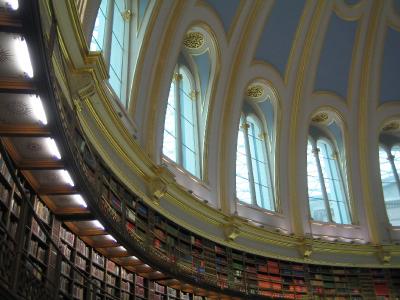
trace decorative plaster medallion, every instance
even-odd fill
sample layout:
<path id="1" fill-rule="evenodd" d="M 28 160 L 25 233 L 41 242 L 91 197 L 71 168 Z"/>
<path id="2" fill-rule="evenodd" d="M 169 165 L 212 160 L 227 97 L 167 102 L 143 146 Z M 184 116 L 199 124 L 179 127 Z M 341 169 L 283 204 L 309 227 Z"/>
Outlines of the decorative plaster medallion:
<path id="1" fill-rule="evenodd" d="M 9 50 L 2 48 L 0 48 L 0 63 L 3 63 L 9 60 L 12 55 Z"/>
<path id="2" fill-rule="evenodd" d="M 394 121 L 392 122 L 391 122 L 387 124 L 383 127 L 382 131 L 395 131 L 399 129 L 400 127 L 400 126 L 399 122 L 395 121 Z"/>
<path id="3" fill-rule="evenodd" d="M 191 32 L 187 33 L 184 39 L 183 43 L 186 48 L 193 49 L 198 49 L 202 47 L 205 41 L 205 38 L 203 34 L 199 32 Z"/>
<path id="4" fill-rule="evenodd" d="M 328 113 L 324 112 L 322 112 L 312 117 L 312 122 L 321 123 L 326 122 L 329 118 L 329 117 Z"/>
<path id="5" fill-rule="evenodd" d="M 30 150 L 32 152 L 37 152 L 41 151 L 42 147 L 39 143 L 33 142 L 30 143 L 26 145 L 28 146 L 26 146 L 28 150 Z"/>
<path id="6" fill-rule="evenodd" d="M 250 98 L 255 98 L 257 99 L 263 96 L 264 94 L 264 88 L 260 85 L 251 85 L 247 90 L 247 96 Z"/>
<path id="7" fill-rule="evenodd" d="M 17 115 L 27 115 L 31 114 L 32 110 L 27 104 L 23 103 L 9 103 L 7 106 L 7 110 L 11 113 Z"/>

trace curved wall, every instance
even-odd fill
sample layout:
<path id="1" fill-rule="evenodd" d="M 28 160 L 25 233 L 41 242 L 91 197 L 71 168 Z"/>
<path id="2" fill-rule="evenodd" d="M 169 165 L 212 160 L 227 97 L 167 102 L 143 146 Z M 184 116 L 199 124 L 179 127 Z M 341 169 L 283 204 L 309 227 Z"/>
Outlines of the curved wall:
<path id="1" fill-rule="evenodd" d="M 258 55 L 261 45 L 274 42 L 262 40 L 263 36 L 278 36 L 290 29 L 268 27 L 268 20 L 283 14 L 277 3 L 262 1 L 241 1 L 232 20 L 229 31 L 224 28 L 222 16 L 204 1 L 154 2 L 145 37 L 144 47 L 140 53 L 128 113 L 121 108 L 108 90 L 106 82 L 107 70 L 100 54 L 89 53 L 74 6 L 70 2 L 54 4 L 65 46 L 64 54 L 70 62 L 72 88 L 70 101 L 79 106 L 78 116 L 85 132 L 104 160 L 123 183 L 157 211 L 195 233 L 234 248 L 266 256 L 325 264 L 368 266 L 383 266 L 382 253 L 389 253 L 391 266 L 400 266 L 400 229 L 389 225 L 386 217 L 379 177 L 378 150 L 378 138 L 382 123 L 400 114 L 400 106 L 396 101 L 380 104 L 379 96 L 380 72 L 385 34 L 388 24 L 395 30 L 399 29 L 400 17 L 389 1 L 384 2 L 362 0 L 353 6 L 339 0 L 328 2 L 307 2 L 298 14 L 298 24 L 290 42 L 290 51 L 284 69 L 279 71 L 273 62 L 283 60 L 269 55 Z M 164 111 L 172 74 L 187 28 L 200 23 L 211 27 L 220 58 L 217 62 L 218 75 L 210 103 L 207 134 L 205 144 L 207 155 L 206 168 L 208 181 L 202 181 L 188 176 L 184 171 L 160 165 L 161 159 L 160 139 L 163 129 Z M 281 213 L 273 213 L 250 207 L 241 210 L 235 216 L 235 145 L 241 106 L 247 86 L 254 78 L 265 80 L 277 94 L 276 157 L 276 189 Z M 324 106 L 337 111 L 343 119 L 344 142 L 348 167 L 349 192 L 354 216 L 352 226 L 309 221 L 306 177 L 306 149 L 308 125 L 313 113 Z M 329 60 L 341 60 L 341 54 L 347 57 L 336 70 Z M 353 34 L 342 35 L 336 30 L 350 26 Z M 333 52 L 328 50 L 338 42 L 348 45 Z M 334 78 L 337 72 L 348 74 L 348 78 Z"/>

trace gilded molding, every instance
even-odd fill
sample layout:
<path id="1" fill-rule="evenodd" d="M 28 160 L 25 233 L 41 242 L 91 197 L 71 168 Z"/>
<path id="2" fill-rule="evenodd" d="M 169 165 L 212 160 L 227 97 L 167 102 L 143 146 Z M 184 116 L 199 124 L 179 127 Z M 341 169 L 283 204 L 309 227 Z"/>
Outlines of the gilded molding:
<path id="1" fill-rule="evenodd" d="M 309 259 L 313 251 L 313 249 L 312 240 L 306 239 L 302 239 L 301 241 L 300 239 L 300 244 L 298 248 L 299 252 L 301 256 L 301 257 Z"/>
<path id="2" fill-rule="evenodd" d="M 227 223 L 223 225 L 223 230 L 225 237 L 227 241 L 233 241 L 239 236 L 240 232 L 240 227 L 235 217 L 229 217 Z"/>
<path id="3" fill-rule="evenodd" d="M 378 246 L 377 249 L 377 255 L 382 264 L 390 264 L 392 257 L 391 251 L 387 249 L 383 246 Z"/>
<path id="4" fill-rule="evenodd" d="M 168 190 L 167 184 L 161 179 L 159 177 L 155 177 L 150 180 L 149 187 L 150 195 L 152 196 L 153 202 L 158 205 L 159 205 L 159 203 L 160 199 L 164 197 Z"/>

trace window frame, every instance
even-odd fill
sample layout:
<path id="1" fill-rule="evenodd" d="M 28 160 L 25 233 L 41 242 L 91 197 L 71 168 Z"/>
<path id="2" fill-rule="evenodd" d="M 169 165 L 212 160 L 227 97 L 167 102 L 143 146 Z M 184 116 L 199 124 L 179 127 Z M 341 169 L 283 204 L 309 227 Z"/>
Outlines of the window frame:
<path id="1" fill-rule="evenodd" d="M 176 161 L 169 157 L 164 152 L 165 121 L 164 122 L 163 140 L 162 153 L 163 157 L 173 164 L 180 166 L 191 176 L 201 179 L 202 177 L 202 169 L 201 154 L 199 136 L 199 125 L 198 121 L 199 107 L 199 99 L 196 87 L 197 85 L 194 75 L 187 66 L 178 63 L 175 67 L 173 77 L 171 82 L 170 89 L 174 87 L 175 123 L 175 129 L 176 133 L 175 142 Z M 189 96 L 192 102 L 193 123 L 195 158 L 195 174 L 188 170 L 185 166 L 183 155 L 183 148 L 185 147 L 192 151 L 189 147 L 184 146 L 182 131 L 183 131 L 182 124 L 182 118 L 185 118 L 181 112 L 182 108 L 181 96 L 181 86 L 183 78 L 183 72 L 188 79 L 190 86 L 190 94 Z"/>
<path id="2" fill-rule="evenodd" d="M 132 30 L 135 30 L 134 26 L 135 22 L 132 22 L 133 16 L 130 12 L 132 11 L 132 6 L 131 1 L 122 1 L 124 6 L 121 12 L 122 21 L 124 25 L 122 43 L 121 74 L 120 81 L 116 76 L 115 80 L 120 82 L 120 87 L 119 94 L 111 85 L 112 71 L 118 77 L 118 75 L 111 64 L 114 17 L 114 11 L 118 5 L 116 2 L 118 0 L 101 0 L 100 3 L 95 21 L 96 23 L 99 13 L 103 1 L 106 1 L 105 22 L 101 48 L 98 50 L 93 50 L 91 46 L 93 37 L 93 33 L 92 31 L 89 47 L 89 51 L 101 51 L 109 76 L 107 83 L 111 90 L 117 97 L 122 105 L 127 109 L 129 99 L 128 95 L 129 59 L 129 54 L 131 47 L 130 38 Z M 127 17 L 123 14 L 126 14 L 130 17 Z"/>
<path id="3" fill-rule="evenodd" d="M 237 141 L 241 130 L 243 132 L 245 151 L 248 179 L 251 203 L 246 202 L 235 196 L 238 202 L 258 208 L 276 213 L 277 211 L 277 206 L 274 183 L 271 168 L 270 155 L 268 140 L 268 132 L 265 128 L 260 118 L 256 114 L 252 113 L 246 114 L 242 113 L 238 132 Z M 261 140 L 262 142 L 262 152 L 263 158 L 267 167 L 265 174 L 266 175 L 267 187 L 269 191 L 269 195 L 267 200 L 269 199 L 271 209 L 267 208 L 266 203 L 261 203 L 261 206 L 257 204 L 256 187 L 256 183 L 254 177 L 254 173 L 252 161 L 254 159 L 251 150 L 249 132 L 249 118 L 251 122 L 256 125 L 263 136 Z M 237 165 L 237 150 L 238 146 L 237 144 L 236 153 L 235 168 Z M 237 179 L 237 174 L 235 171 L 235 184 Z M 257 185 L 261 185 L 259 182 Z M 237 194 L 237 187 L 236 189 L 235 188 Z M 259 200 L 262 202 L 262 199 Z"/>
<path id="4" fill-rule="evenodd" d="M 307 149 L 310 142 L 312 149 L 312 158 L 318 171 L 318 177 L 322 193 L 323 201 L 327 217 L 327 221 L 314 219 L 312 215 L 310 200 L 308 180 L 309 175 L 308 172 L 308 167 L 306 168 L 307 176 L 307 194 L 310 217 L 311 220 L 319 222 L 348 225 L 353 224 L 353 218 L 351 209 L 350 198 L 348 192 L 348 186 L 345 182 L 346 178 L 344 175 L 341 152 L 338 149 L 337 145 L 332 139 L 325 135 L 321 135 L 315 136 L 309 135 L 307 139 Z M 335 165 L 343 199 L 343 201 L 338 200 L 338 196 L 336 199 L 329 199 L 325 179 L 326 176 L 322 167 L 321 159 L 325 159 L 320 154 L 321 150 L 318 146 L 319 140 L 330 146 L 333 155 L 332 159 L 336 162 Z M 332 216 L 332 211 L 333 209 L 330 203 L 332 201 L 337 202 L 341 221 L 343 221 L 339 223 L 335 221 Z M 347 214 L 348 223 L 344 222 L 344 218 L 342 216 L 343 213 L 340 208 L 339 202 L 343 202 L 344 206 L 344 213 Z M 327 171 L 332 174 L 331 164 L 329 164 Z M 307 166 L 309 159 L 307 150 Z M 334 180 L 332 177 L 330 180 Z"/>
<path id="5" fill-rule="evenodd" d="M 388 210 L 387 203 L 385 196 L 382 178 L 382 174 L 380 156 L 380 150 L 382 149 L 386 154 L 386 158 L 391 166 L 391 172 L 394 178 L 398 190 L 398 194 L 400 197 L 400 185 L 399 170 L 398 170 L 394 160 L 396 156 L 392 155 L 392 150 L 395 146 L 400 147 L 400 142 L 396 142 L 391 145 L 387 145 L 383 143 L 379 143 L 378 147 L 378 151 L 379 171 L 381 184 L 382 196 L 385 207 L 385 211 L 389 224 L 394 227 L 400 227 L 400 222 L 399 220 L 399 224 L 394 225 L 391 220 Z M 399 200 L 400 202 L 400 198 L 399 196 Z"/>

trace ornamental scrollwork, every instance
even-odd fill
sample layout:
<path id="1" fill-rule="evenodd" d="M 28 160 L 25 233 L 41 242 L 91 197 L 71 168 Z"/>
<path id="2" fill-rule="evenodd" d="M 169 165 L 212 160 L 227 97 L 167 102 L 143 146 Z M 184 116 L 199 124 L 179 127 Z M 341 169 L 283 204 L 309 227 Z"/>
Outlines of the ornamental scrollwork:
<path id="1" fill-rule="evenodd" d="M 324 122 L 328 120 L 329 116 L 326 112 L 322 112 L 318 114 L 313 117 L 312 118 L 312 122 L 319 123 L 320 123 Z"/>
<path id="2" fill-rule="evenodd" d="M 202 47 L 205 41 L 204 35 L 202 33 L 198 32 L 191 32 L 187 33 L 184 39 L 183 43 L 186 48 L 193 49 L 198 49 Z"/>
<path id="3" fill-rule="evenodd" d="M 264 94 L 264 90 L 262 86 L 260 85 L 251 85 L 247 90 L 247 96 L 251 98 L 259 98 L 263 96 Z"/>

